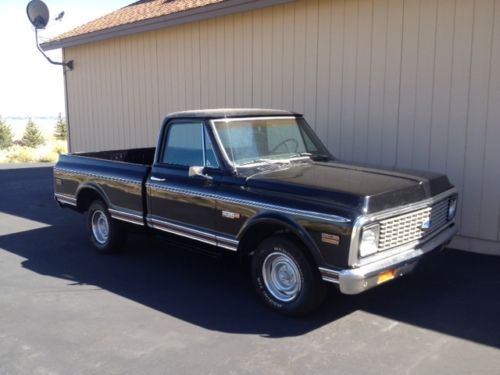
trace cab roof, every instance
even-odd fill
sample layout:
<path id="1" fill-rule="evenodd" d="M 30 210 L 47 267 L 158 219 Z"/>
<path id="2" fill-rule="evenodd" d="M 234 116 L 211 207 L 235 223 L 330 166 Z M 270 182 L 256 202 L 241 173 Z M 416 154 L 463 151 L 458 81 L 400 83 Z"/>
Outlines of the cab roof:
<path id="1" fill-rule="evenodd" d="M 230 118 L 253 117 L 270 117 L 287 116 L 300 117 L 303 115 L 298 113 L 284 110 L 249 108 L 221 108 L 217 109 L 207 109 L 183 111 L 171 113 L 167 115 L 167 119 L 178 118 L 200 118 L 211 119 Z"/>

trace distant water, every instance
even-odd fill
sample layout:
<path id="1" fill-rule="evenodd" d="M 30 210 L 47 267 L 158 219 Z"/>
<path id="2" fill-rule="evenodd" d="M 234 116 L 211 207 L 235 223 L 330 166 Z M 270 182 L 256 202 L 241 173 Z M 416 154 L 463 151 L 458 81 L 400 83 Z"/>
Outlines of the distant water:
<path id="1" fill-rule="evenodd" d="M 14 133 L 14 139 L 21 139 L 29 118 L 27 117 L 3 117 L 3 120 L 10 126 Z M 57 121 L 57 117 L 32 117 L 32 119 L 46 137 L 51 136 L 54 132 L 55 126 Z"/>

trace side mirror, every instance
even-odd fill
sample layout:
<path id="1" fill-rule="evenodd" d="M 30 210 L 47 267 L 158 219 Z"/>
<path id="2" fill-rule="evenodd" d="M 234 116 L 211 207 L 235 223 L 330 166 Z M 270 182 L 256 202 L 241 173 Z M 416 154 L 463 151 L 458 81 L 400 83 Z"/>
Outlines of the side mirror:
<path id="1" fill-rule="evenodd" d="M 190 168 L 189 166 L 189 171 L 188 173 L 189 177 L 193 177 L 197 176 L 202 177 L 206 179 L 213 179 L 212 177 L 204 173 L 205 168 L 201 166 L 191 166 Z"/>

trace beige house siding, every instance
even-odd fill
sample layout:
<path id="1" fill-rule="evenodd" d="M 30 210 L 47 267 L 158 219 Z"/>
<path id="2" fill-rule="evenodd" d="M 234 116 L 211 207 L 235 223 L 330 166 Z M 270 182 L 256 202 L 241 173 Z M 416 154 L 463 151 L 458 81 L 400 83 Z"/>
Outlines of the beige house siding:
<path id="1" fill-rule="evenodd" d="M 455 243 L 462 248 L 484 248 L 500 254 L 500 0 L 301 0 L 284 5 L 65 49 L 65 58 L 75 60 L 75 69 L 67 74 L 68 105 L 72 151 L 95 150 L 154 145 L 161 120 L 170 112 L 187 109 L 234 106 L 283 108 L 302 112 L 334 154 L 346 160 L 445 172 L 461 192 L 460 239 Z"/>

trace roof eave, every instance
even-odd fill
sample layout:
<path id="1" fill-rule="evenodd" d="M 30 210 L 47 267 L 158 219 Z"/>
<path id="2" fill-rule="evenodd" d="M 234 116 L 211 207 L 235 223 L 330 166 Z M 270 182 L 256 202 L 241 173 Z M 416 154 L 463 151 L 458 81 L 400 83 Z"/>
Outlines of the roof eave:
<path id="1" fill-rule="evenodd" d="M 55 49 L 71 47 L 95 42 L 113 38 L 127 36 L 133 34 L 150 31 L 186 23 L 194 22 L 227 15 L 271 6 L 291 2 L 296 0 L 229 0 L 223 2 L 209 5 L 168 15 L 152 18 L 128 24 L 112 27 L 106 29 L 53 41 L 46 42 L 41 44 L 41 48 L 46 51 Z"/>

